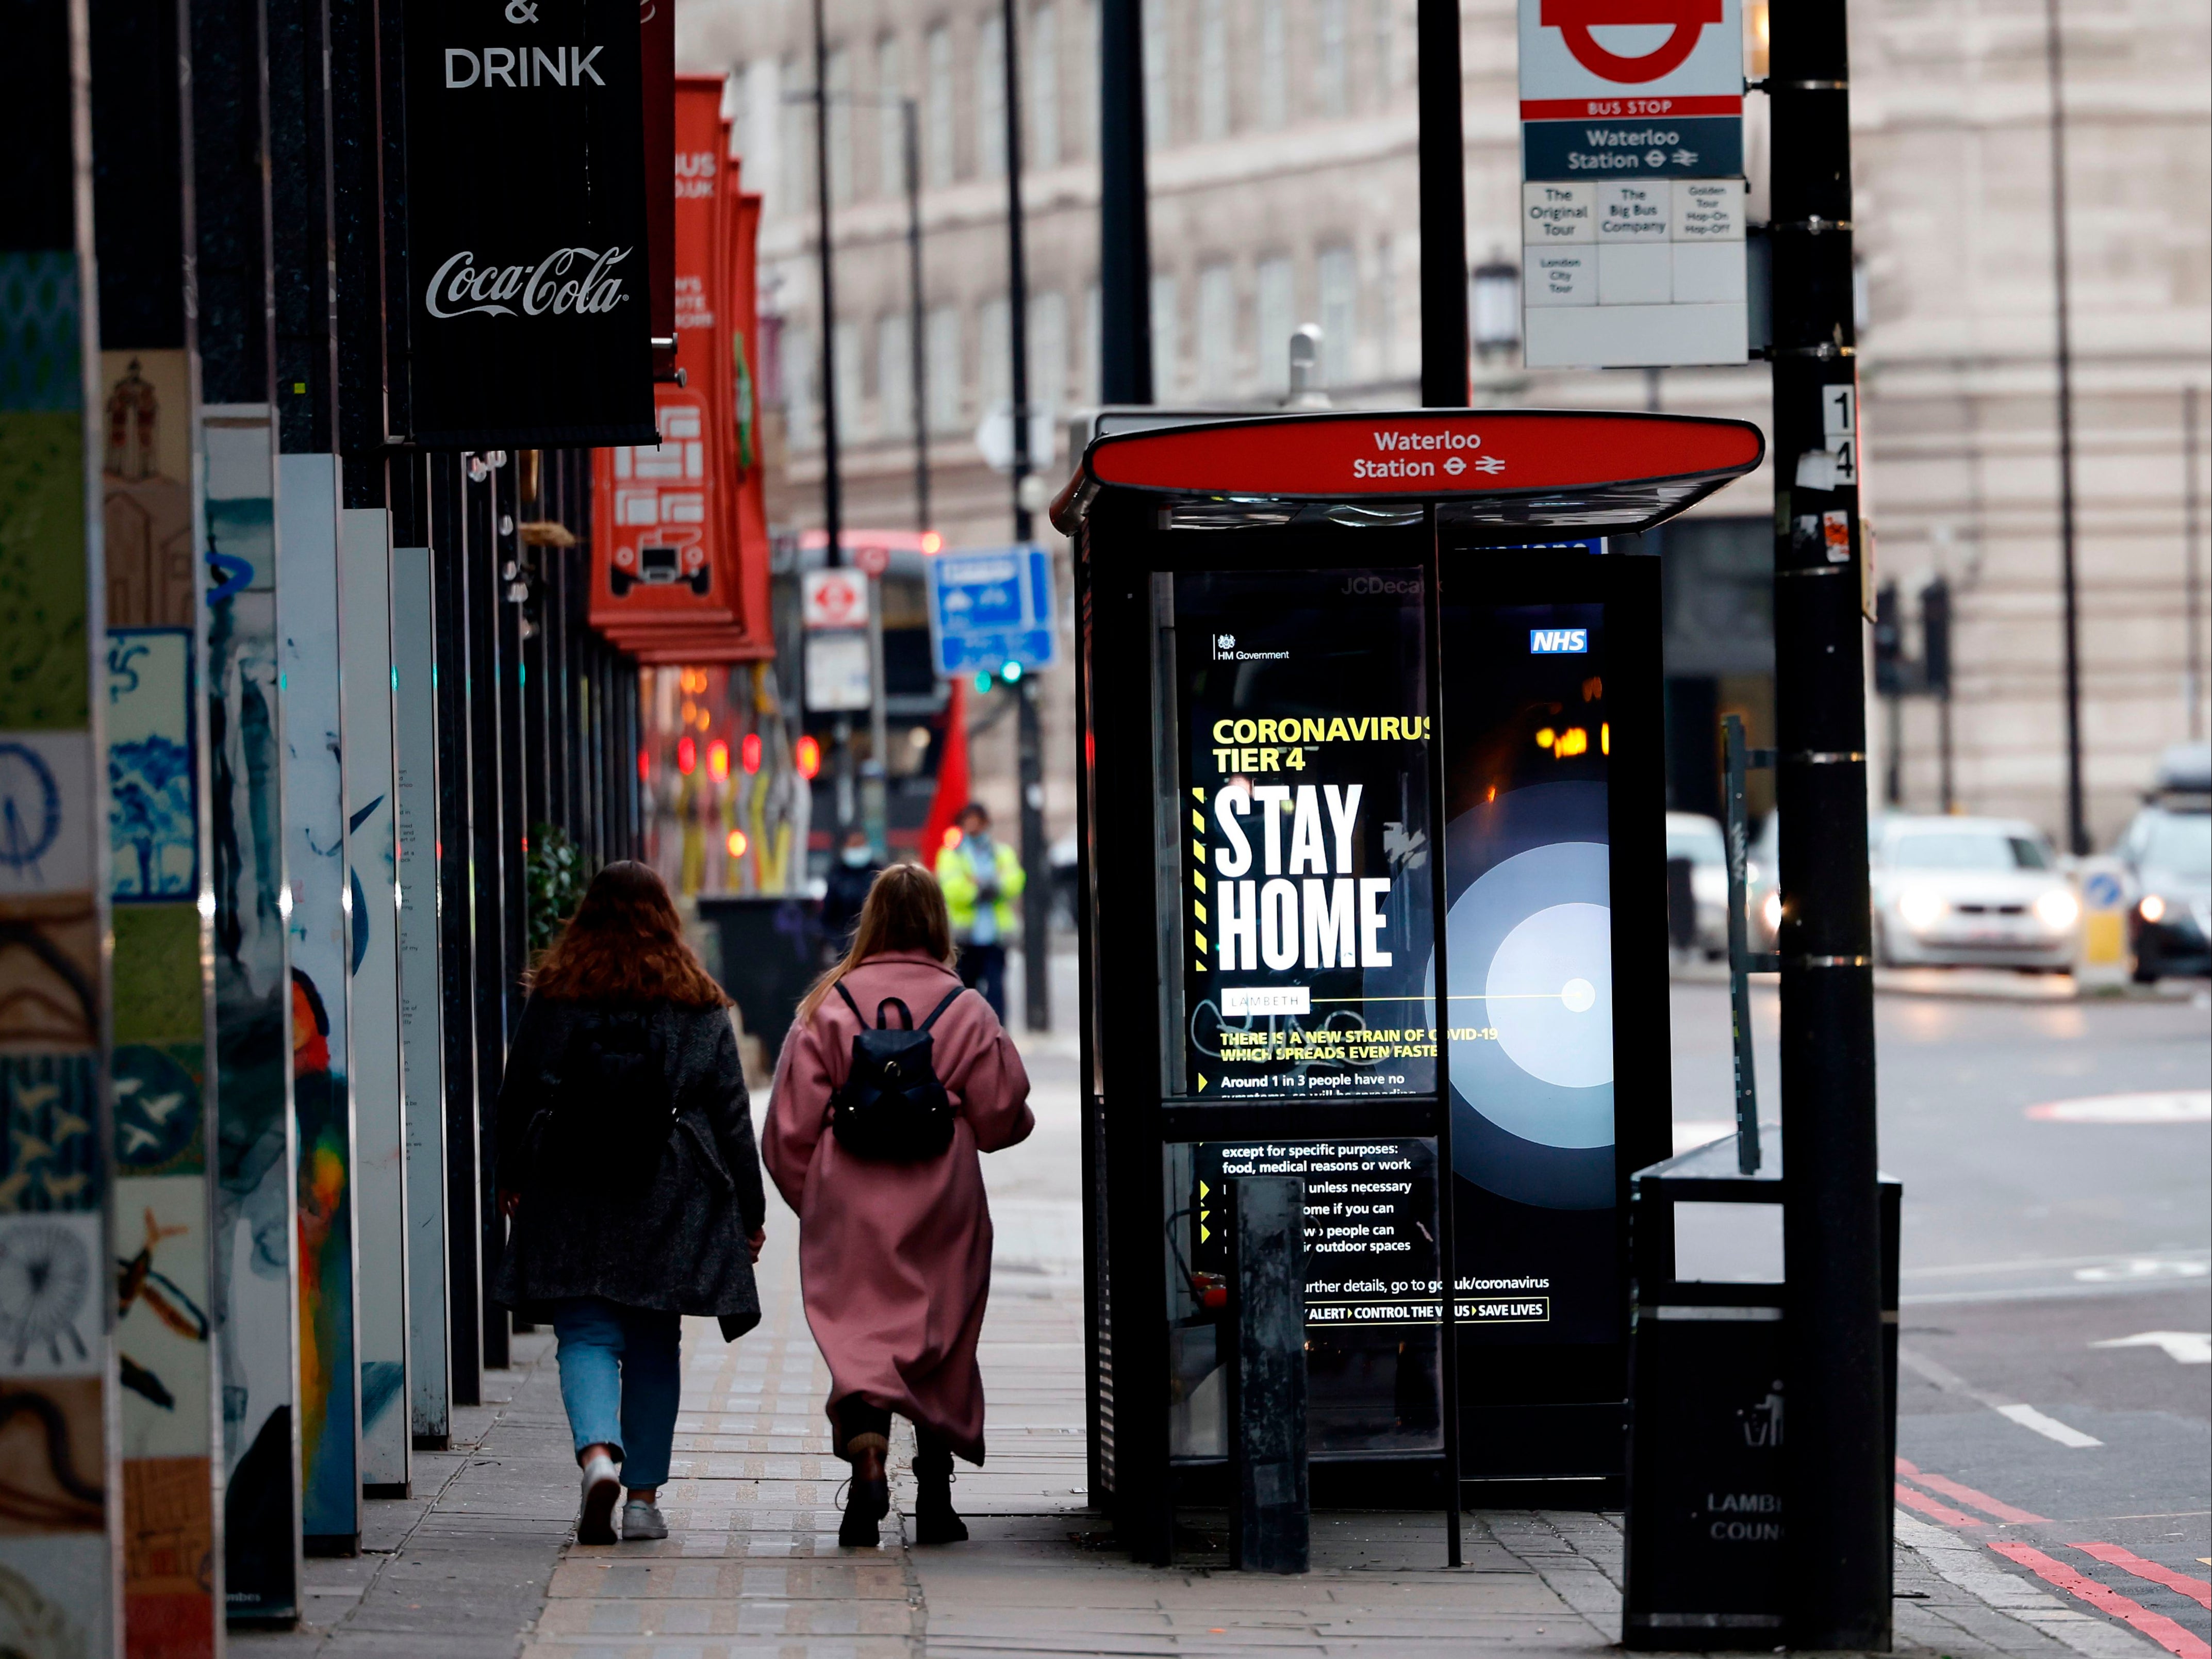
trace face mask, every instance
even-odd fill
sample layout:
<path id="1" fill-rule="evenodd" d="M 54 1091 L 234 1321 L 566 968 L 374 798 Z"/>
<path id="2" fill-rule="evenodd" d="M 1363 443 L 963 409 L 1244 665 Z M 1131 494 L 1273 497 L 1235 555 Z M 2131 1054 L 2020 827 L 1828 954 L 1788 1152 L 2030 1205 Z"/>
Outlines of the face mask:
<path id="1" fill-rule="evenodd" d="M 866 847 L 848 847 L 842 850 L 842 860 L 847 866 L 857 868 L 865 866 L 871 860 L 871 849 Z"/>

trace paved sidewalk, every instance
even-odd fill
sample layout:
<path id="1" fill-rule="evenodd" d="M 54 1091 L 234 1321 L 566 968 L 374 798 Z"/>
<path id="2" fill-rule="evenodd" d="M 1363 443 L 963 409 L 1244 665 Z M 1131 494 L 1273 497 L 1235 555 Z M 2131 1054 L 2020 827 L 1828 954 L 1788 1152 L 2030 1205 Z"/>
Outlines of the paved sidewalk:
<path id="1" fill-rule="evenodd" d="M 799 1307 L 791 1219 L 777 1207 L 762 1270 L 764 1324 L 738 1344 L 725 1345 L 710 1321 L 687 1324 L 685 1391 L 663 1542 L 594 1547 L 571 1545 L 577 1485 L 547 1339 L 520 1339 L 505 1400 L 458 1417 L 465 1444 L 417 1461 L 419 1499 L 369 1505 L 368 1553 L 356 1561 L 311 1561 L 309 1627 L 282 1636 L 234 1637 L 240 1655 L 432 1656 L 468 1659 L 888 1659 L 891 1656 L 1315 1654 L 1364 1658 L 1497 1651 L 1596 1655 L 1618 1641 L 1621 1540 L 1616 1516 L 1577 1511 L 1486 1511 L 1468 1517 L 1466 1570 L 1446 1571 L 1437 1516 L 1362 1512 L 1316 1517 L 1311 1574 L 1291 1579 L 1228 1572 L 1224 1551 L 1194 1552 L 1167 1570 L 1133 1565 L 1116 1552 L 1084 1547 L 1105 1522 L 1085 1506 L 1084 1373 L 1073 1054 L 1058 1043 L 1032 1053 L 1041 1127 L 1028 1146 L 987 1160 L 1000 1241 L 982 1355 L 991 1411 L 988 1467 L 963 1471 L 954 1495 L 974 1534 L 968 1545 L 924 1550 L 907 1547 L 913 1486 L 901 1472 L 879 1550 L 841 1552 L 835 1540 L 842 1465 L 830 1455 L 822 1406 L 827 1382 Z M 1899 1548 L 1898 1649 L 1963 1658 L 2154 1659 L 2158 1650 L 2128 1632 L 2051 1604 L 1992 1607 L 1986 1569 Z M 902 1472 L 912 1444 L 902 1425 L 894 1458 Z"/>

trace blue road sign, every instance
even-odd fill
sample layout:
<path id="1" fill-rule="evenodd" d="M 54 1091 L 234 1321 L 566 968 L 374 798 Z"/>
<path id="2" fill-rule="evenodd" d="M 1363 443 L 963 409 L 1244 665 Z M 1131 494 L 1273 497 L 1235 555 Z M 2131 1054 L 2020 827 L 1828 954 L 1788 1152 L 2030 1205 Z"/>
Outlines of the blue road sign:
<path id="1" fill-rule="evenodd" d="M 933 647 L 938 674 L 949 678 L 979 672 L 999 672 L 1012 663 L 1024 673 L 1052 666 L 1056 647 L 1050 558 L 1043 549 L 1032 544 L 1000 548 L 948 551 L 927 559 Z"/>

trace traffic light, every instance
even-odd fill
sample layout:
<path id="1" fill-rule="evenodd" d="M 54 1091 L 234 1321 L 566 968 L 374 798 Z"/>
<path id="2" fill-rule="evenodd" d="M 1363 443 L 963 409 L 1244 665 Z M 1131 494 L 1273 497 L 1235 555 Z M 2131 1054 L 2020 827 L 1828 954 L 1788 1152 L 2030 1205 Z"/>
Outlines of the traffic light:
<path id="1" fill-rule="evenodd" d="M 1923 685 L 1930 694 L 1948 696 L 1951 688 L 1951 597 L 1947 580 L 1939 574 L 1920 591 L 1923 630 Z"/>
<path id="2" fill-rule="evenodd" d="M 1895 580 L 1884 581 L 1876 591 L 1874 635 L 1875 690 L 1883 696 L 1897 696 L 1905 690 L 1899 596 Z"/>

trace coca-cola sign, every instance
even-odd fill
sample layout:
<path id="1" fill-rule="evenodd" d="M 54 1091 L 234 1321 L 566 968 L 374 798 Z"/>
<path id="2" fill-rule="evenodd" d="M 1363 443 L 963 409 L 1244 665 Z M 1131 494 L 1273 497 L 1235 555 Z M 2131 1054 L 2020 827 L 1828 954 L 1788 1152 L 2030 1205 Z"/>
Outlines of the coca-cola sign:
<path id="1" fill-rule="evenodd" d="M 421 447 L 438 449 L 614 445 L 654 441 L 638 0 L 404 0 L 408 70 L 404 96 L 406 325 L 404 391 L 392 411 L 395 428 Z"/>

